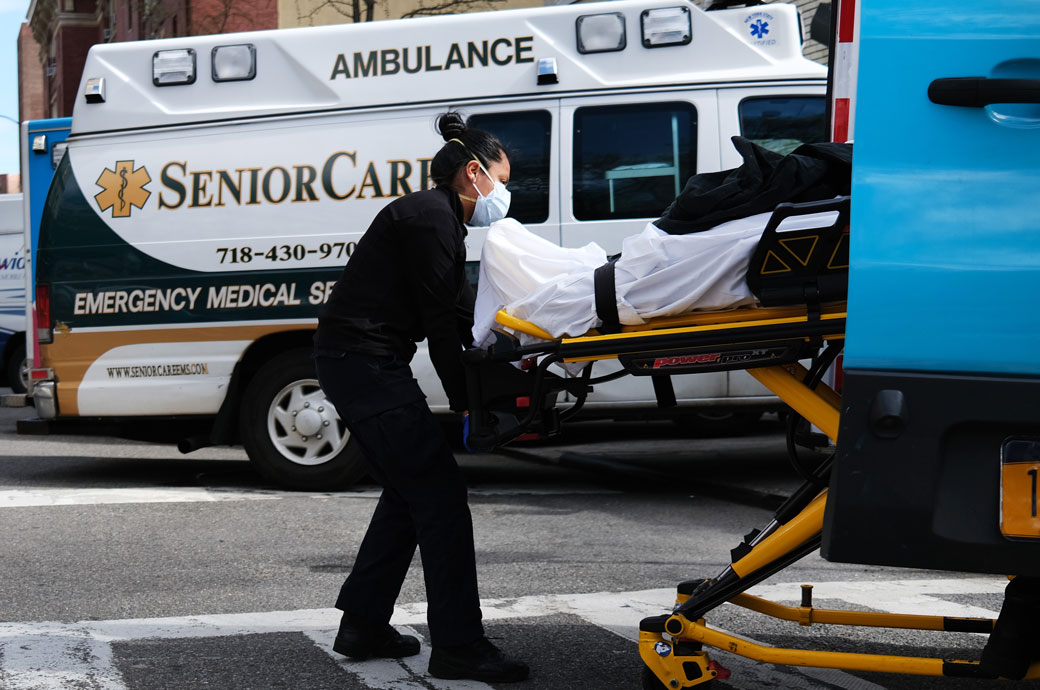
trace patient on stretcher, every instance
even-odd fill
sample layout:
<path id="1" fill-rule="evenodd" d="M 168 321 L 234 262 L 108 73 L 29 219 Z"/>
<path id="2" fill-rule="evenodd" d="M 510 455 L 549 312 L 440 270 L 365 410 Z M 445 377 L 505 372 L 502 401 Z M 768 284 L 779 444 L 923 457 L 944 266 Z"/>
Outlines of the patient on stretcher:
<path id="1" fill-rule="evenodd" d="M 646 225 L 642 232 L 624 239 L 621 254 L 613 266 L 613 295 L 617 321 L 622 325 L 642 325 L 653 319 L 690 312 L 730 309 L 756 304 L 756 299 L 746 281 L 747 267 L 776 205 L 786 201 L 816 201 L 849 194 L 851 144 L 804 145 L 788 156 L 771 153 L 737 136 L 732 142 L 746 162 L 734 170 L 694 175 L 663 217 Z M 604 324 L 602 284 L 597 306 L 596 271 L 609 261 L 605 251 L 594 242 L 580 248 L 562 248 L 527 231 L 519 222 L 508 218 L 490 227 L 482 252 L 473 333 L 475 346 L 486 347 L 494 342 L 495 314 L 501 309 L 548 332 L 554 338 L 579 336 Z M 792 231 L 831 226 L 837 214 L 826 212 L 788 217 L 778 231 Z M 521 335 L 522 343 L 532 336 Z"/>
<path id="2" fill-rule="evenodd" d="M 729 309 L 755 304 L 756 300 L 745 280 L 748 264 L 771 214 L 763 213 L 721 224 L 709 230 L 687 235 L 671 235 L 649 222 L 641 233 L 624 239 L 621 255 L 614 266 L 617 315 L 622 325 L 639 325 L 655 318 L 691 312 Z M 512 218 L 491 225 L 482 250 L 473 335 L 475 345 L 483 348 L 494 342 L 495 314 L 501 309 L 520 319 L 534 323 L 554 337 L 579 336 L 602 325 L 595 306 L 594 271 L 608 261 L 607 253 L 594 242 L 580 248 L 562 248 L 528 231 Z M 818 213 L 789 219 L 782 229 L 791 231 L 830 225 L 835 213 Z"/>

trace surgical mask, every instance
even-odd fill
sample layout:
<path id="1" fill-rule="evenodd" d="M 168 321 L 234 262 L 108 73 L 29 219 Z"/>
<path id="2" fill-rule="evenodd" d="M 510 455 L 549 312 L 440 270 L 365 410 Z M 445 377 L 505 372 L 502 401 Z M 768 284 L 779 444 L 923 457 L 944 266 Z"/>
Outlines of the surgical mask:
<path id="1" fill-rule="evenodd" d="M 474 181 L 474 186 L 478 196 L 475 200 L 475 208 L 468 225 L 480 227 L 487 226 L 506 217 L 511 201 L 511 193 L 501 181 L 493 180 L 478 160 L 481 169 L 492 181 L 494 186 L 491 192 L 486 196 L 482 194 Z"/>

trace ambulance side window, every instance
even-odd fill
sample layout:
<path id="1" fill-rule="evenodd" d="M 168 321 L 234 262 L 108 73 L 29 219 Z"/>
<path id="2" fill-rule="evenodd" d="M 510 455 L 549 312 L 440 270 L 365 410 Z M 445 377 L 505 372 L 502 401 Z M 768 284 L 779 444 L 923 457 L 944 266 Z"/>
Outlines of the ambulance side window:
<path id="1" fill-rule="evenodd" d="M 501 141 L 509 156 L 511 169 L 508 187 L 511 193 L 511 201 L 508 216 L 526 224 L 544 223 L 549 217 L 549 192 L 551 129 L 552 118 L 550 112 L 538 110 L 475 115 L 469 118 L 468 125 L 492 133 Z"/>
<path id="2" fill-rule="evenodd" d="M 697 111 L 692 104 L 683 102 L 661 102 L 626 105 L 577 108 L 574 115 L 573 190 L 574 217 L 580 220 L 591 220 L 659 217 L 678 194 L 687 178 L 696 172 Z"/>
<path id="3" fill-rule="evenodd" d="M 803 143 L 817 143 L 829 140 L 826 118 L 826 102 L 823 96 L 773 97 L 746 98 L 741 102 L 738 109 L 742 136 L 769 150 L 786 155 Z"/>

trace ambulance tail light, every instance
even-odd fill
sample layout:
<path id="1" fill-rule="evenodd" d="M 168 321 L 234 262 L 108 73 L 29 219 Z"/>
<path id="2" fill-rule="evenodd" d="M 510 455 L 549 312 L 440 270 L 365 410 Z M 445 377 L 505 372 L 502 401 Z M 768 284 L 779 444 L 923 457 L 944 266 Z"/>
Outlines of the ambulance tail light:
<path id="1" fill-rule="evenodd" d="M 192 49 L 156 51 L 153 56 L 153 85 L 158 86 L 186 85 L 194 83 L 196 78 L 196 52 Z"/>
<path id="2" fill-rule="evenodd" d="M 50 290 L 49 285 L 39 284 L 36 289 L 37 342 L 43 344 L 48 344 L 53 342 L 53 334 L 51 318 L 50 297 Z"/>

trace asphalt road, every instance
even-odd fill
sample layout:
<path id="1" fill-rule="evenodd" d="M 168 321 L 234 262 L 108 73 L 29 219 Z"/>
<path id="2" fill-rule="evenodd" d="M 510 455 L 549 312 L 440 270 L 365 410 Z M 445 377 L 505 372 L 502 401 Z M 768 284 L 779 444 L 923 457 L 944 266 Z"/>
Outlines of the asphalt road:
<path id="1" fill-rule="evenodd" d="M 374 485 L 336 494 L 285 493 L 263 485 L 237 449 L 206 449 L 185 457 L 171 447 L 99 437 L 17 436 L 13 422 L 32 411 L 0 409 L 0 522 L 5 539 L 0 571 L 0 688 L 9 690 L 111 690 L 304 688 L 318 690 L 451 688 L 485 690 L 481 683 L 436 681 L 424 675 L 428 652 L 404 662 L 348 662 L 329 649 L 338 616 L 331 607 L 379 495 Z M 470 487 L 483 608 L 489 637 L 533 667 L 527 689 L 639 689 L 640 662 L 634 641 L 639 618 L 668 610 L 677 581 L 718 573 L 743 533 L 769 520 L 768 506 L 797 486 L 776 421 L 766 421 L 744 435 L 728 438 L 704 436 L 666 424 L 597 423 L 575 428 L 557 443 L 520 447 L 511 456 L 459 455 Z M 813 554 L 754 590 L 779 601 L 795 601 L 801 583 L 816 582 L 816 606 L 967 616 L 995 616 L 1005 581 L 998 577 L 833 564 Z M 768 645 L 976 659 L 985 639 L 977 635 L 797 626 L 726 605 L 708 614 L 708 623 Z M 990 683 L 800 669 L 751 662 L 721 650 L 711 654 L 734 674 L 718 688 L 974 688 Z M 418 558 L 402 591 L 394 623 L 425 637 L 424 591 Z"/>

